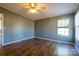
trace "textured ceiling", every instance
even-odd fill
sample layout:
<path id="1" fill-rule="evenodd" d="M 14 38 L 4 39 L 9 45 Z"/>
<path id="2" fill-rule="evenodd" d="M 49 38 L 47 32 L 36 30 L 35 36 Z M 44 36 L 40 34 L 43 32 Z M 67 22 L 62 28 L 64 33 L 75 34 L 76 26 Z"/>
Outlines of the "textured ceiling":
<path id="1" fill-rule="evenodd" d="M 28 11 L 27 7 L 30 5 L 27 3 L 12 3 L 6 4 L 8 3 L 2 3 L 4 4 L 0 4 L 0 6 L 12 11 L 21 15 L 25 17 L 30 19 L 35 20 L 46 18 L 51 17 L 63 15 L 74 13 L 76 11 L 78 4 L 76 3 L 45 3 L 39 4 L 38 2 L 37 7 L 42 6 L 40 7 L 45 7 L 45 9 L 42 9 L 38 12 L 40 13 L 36 13 L 32 14 L 34 13 L 30 13 L 26 12 Z"/>

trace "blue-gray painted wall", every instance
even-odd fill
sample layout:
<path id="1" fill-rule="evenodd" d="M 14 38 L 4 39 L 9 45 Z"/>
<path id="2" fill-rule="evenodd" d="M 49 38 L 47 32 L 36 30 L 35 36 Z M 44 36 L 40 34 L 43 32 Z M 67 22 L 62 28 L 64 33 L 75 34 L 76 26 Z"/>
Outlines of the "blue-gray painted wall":
<path id="1" fill-rule="evenodd" d="M 75 38 L 74 35 L 75 37 L 74 32 L 74 24 L 73 26 L 74 20 L 74 15 L 69 15 L 54 17 L 48 18 L 40 20 L 35 21 L 35 23 L 34 25 L 34 21 L 30 20 L 29 20 L 26 18 L 22 16 L 8 10 L 3 8 L 0 8 L 1 11 L 0 12 L 2 12 L 4 15 L 4 28 L 5 26 L 4 35 L 4 44 L 15 41 L 26 38 L 35 37 L 33 36 L 37 37 L 41 37 L 48 38 L 53 40 L 57 40 L 61 41 L 74 43 Z M 57 35 L 57 20 L 60 19 L 63 18 L 64 19 L 65 18 L 69 18 L 70 20 L 70 27 L 69 25 L 70 28 L 69 37 L 61 36 Z M 35 27 L 35 31 L 34 29 Z"/>
<path id="2" fill-rule="evenodd" d="M 75 39 L 73 32 L 74 34 L 74 24 L 73 26 L 74 20 L 74 15 L 72 14 L 70 15 L 68 15 L 55 17 L 48 18 L 35 21 L 35 36 L 38 37 L 47 38 L 53 40 L 61 41 L 66 42 L 74 43 Z M 57 33 L 57 27 L 58 29 L 57 24 L 57 20 L 60 19 L 66 19 L 64 18 L 69 18 L 70 23 L 69 28 L 70 28 L 69 32 L 69 36 L 65 36 L 59 35 Z"/>
<path id="3" fill-rule="evenodd" d="M 0 12 L 3 13 L 4 17 L 3 15 L 4 19 L 4 23 L 3 21 L 5 29 L 4 30 L 4 44 L 11 43 L 9 42 L 17 41 L 23 39 L 27 38 L 25 39 L 34 37 L 34 21 L 28 19 L 20 15 L 8 10 L 4 8 L 2 8 L 0 7 L 1 12 L 0 10 Z"/>

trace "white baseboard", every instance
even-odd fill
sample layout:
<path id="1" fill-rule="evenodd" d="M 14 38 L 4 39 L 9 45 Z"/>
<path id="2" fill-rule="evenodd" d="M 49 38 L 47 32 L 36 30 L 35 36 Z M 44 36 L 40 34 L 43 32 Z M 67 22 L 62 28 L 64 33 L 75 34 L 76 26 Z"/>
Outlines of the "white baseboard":
<path id="1" fill-rule="evenodd" d="M 47 40 L 58 42 L 63 43 L 71 44 L 76 45 L 74 43 L 66 42 L 61 41 L 57 40 L 50 39 L 41 37 L 35 37 L 37 38 Z"/>
<path id="2" fill-rule="evenodd" d="M 25 40 L 31 39 L 35 37 L 28 37 L 30 38 L 26 38 L 15 41 L 4 44 L 5 43 L 1 44 L 4 45 L 2 46 L 7 45 L 18 42 Z"/>
<path id="3" fill-rule="evenodd" d="M 75 48 L 77 49 L 79 55 L 79 50 L 75 44 Z"/>
<path id="4" fill-rule="evenodd" d="M 70 44 L 74 44 L 75 43 L 66 42 L 55 40 L 46 38 L 40 37 L 35 37 L 36 38 L 47 40 L 53 41 L 57 42 Z M 4 43 L 1 45 L 6 45 L 11 44 L 17 42 L 19 42 L 23 40 L 26 40 L 34 38 L 34 37 L 29 37 L 30 38 L 26 38 L 19 40 L 15 41 L 4 44 Z"/>

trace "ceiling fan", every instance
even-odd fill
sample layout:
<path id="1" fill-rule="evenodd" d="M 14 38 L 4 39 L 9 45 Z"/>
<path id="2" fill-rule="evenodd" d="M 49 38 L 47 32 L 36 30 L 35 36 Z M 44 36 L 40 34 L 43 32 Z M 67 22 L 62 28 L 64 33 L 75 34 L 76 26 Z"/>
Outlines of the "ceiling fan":
<path id="1" fill-rule="evenodd" d="M 29 3 L 29 5 L 25 8 L 27 8 L 29 12 L 33 13 L 37 13 L 42 11 L 46 9 L 46 7 L 42 5 L 38 5 L 37 3 Z"/>

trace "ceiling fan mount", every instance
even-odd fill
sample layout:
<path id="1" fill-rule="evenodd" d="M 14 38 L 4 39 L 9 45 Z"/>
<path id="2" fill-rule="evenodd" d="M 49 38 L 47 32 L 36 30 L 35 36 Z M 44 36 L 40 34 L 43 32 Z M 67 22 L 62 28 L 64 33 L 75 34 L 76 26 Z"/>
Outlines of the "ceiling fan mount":
<path id="1" fill-rule="evenodd" d="M 29 10 L 32 14 L 33 13 L 41 12 L 46 9 L 46 7 L 44 6 L 40 6 L 36 3 L 29 3 L 29 5 L 27 6 L 28 12 Z"/>
<path id="2" fill-rule="evenodd" d="M 33 9 L 35 9 L 37 4 L 35 3 L 30 3 L 30 7 Z"/>

